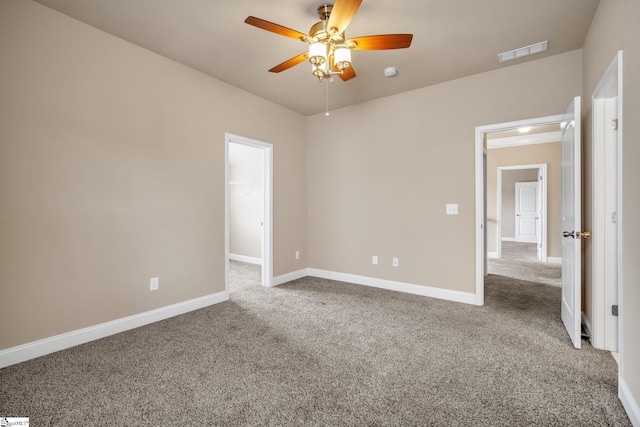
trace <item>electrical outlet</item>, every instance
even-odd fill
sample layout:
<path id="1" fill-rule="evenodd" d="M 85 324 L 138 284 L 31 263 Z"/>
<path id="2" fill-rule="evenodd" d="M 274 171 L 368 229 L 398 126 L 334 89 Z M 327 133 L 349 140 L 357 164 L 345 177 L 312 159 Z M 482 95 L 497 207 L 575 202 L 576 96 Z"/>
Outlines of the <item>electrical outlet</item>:
<path id="1" fill-rule="evenodd" d="M 458 204 L 446 204 L 446 214 L 449 215 L 458 215 Z"/>
<path id="2" fill-rule="evenodd" d="M 296 251 L 295 252 L 295 259 L 298 260 L 300 259 L 300 251 L 298 250 Z"/>
<path id="3" fill-rule="evenodd" d="M 393 258 L 392 262 L 394 267 L 399 267 L 399 259 L 397 258 Z"/>
<path id="4" fill-rule="evenodd" d="M 158 290 L 159 286 L 159 278 L 157 277 L 155 277 L 150 279 L 150 289 L 151 291 L 156 290 Z"/>
<path id="5" fill-rule="evenodd" d="M 378 265 L 378 256 L 373 255 L 372 258 L 372 264 L 374 265 Z"/>

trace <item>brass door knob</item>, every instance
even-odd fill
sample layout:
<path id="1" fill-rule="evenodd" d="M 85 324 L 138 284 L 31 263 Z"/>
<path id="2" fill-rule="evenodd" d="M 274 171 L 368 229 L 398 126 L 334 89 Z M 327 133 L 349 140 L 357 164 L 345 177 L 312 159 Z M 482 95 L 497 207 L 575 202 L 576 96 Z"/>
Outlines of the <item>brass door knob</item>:
<path id="1" fill-rule="evenodd" d="M 589 232 L 580 232 L 580 237 L 583 239 L 590 239 L 591 237 L 591 233 Z"/>

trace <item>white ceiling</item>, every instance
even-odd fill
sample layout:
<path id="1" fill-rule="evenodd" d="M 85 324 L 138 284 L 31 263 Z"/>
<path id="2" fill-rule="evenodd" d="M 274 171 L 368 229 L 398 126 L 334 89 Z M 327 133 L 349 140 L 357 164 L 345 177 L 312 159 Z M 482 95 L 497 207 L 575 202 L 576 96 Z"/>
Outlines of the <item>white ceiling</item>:
<path id="1" fill-rule="evenodd" d="M 581 48 L 599 0 L 364 0 L 347 31 L 347 37 L 395 33 L 413 33 L 411 48 L 388 51 L 354 51 L 351 58 L 358 77 L 345 83 L 337 78 L 330 85 L 330 107 L 334 109 L 543 57 Z M 268 69 L 306 50 L 306 43 L 258 29 L 243 22 L 251 15 L 306 33 L 318 19 L 316 10 L 323 0 L 35 0 L 43 4 L 88 24 L 305 115 L 309 115 L 325 111 L 326 87 L 311 75 L 310 65 L 306 62 L 279 74 L 269 73 Z M 497 59 L 498 53 L 539 42 L 549 40 L 549 52 L 501 64 Z M 399 71 L 395 78 L 385 78 L 382 73 L 385 66 L 396 66 Z"/>

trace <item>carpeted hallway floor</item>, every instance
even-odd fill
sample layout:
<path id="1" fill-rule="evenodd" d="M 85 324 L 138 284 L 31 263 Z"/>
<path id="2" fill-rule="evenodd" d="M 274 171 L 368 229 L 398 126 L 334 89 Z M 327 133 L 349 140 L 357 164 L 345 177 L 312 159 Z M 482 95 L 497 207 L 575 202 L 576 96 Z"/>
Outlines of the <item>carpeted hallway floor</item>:
<path id="1" fill-rule="evenodd" d="M 488 258 L 488 271 L 490 275 L 516 279 L 562 287 L 561 272 L 561 264 L 556 264 L 542 263 L 537 259 L 535 243 L 521 243 L 504 241 L 502 244 L 502 258 L 498 259 Z M 496 277 L 492 277 L 491 280 L 501 280 Z"/>
<path id="2" fill-rule="evenodd" d="M 0 415 L 30 416 L 33 426 L 171 426 L 175 425 L 214 426 L 331 426 L 335 425 L 408 426 L 626 426 L 631 425 L 617 397 L 617 366 L 610 354 L 585 345 L 582 350 L 574 350 L 559 319 L 559 287 L 490 274 L 486 284 L 486 306 L 479 307 L 309 277 L 274 288 L 254 286 L 232 289 L 230 301 L 0 370 Z"/>
<path id="3" fill-rule="evenodd" d="M 231 260 L 229 262 L 229 278 L 228 282 L 229 288 L 228 290 L 230 294 L 247 289 L 261 286 L 261 266 L 253 264 Z"/>

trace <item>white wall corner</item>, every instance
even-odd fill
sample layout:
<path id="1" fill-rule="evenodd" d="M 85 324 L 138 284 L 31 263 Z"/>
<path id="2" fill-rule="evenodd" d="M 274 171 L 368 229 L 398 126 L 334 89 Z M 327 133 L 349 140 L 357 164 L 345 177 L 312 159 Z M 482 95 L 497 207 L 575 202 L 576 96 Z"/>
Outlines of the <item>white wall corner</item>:
<path id="1" fill-rule="evenodd" d="M 229 300 L 229 293 L 223 291 L 141 313 L 92 326 L 6 349 L 0 351 L 0 368 L 15 364 L 92 341 L 179 315 Z"/>
<path id="2" fill-rule="evenodd" d="M 632 394 L 626 382 L 623 378 L 619 378 L 618 394 L 619 398 L 623 405 L 631 422 L 634 427 L 640 427 L 640 406 L 637 401 Z"/>
<path id="3" fill-rule="evenodd" d="M 562 258 L 560 257 L 547 257 L 547 263 L 552 264 L 562 264 Z"/>
<path id="4" fill-rule="evenodd" d="M 487 257 L 493 259 L 498 259 L 499 257 L 497 252 L 487 252 Z"/>
<path id="5" fill-rule="evenodd" d="M 252 257 L 236 254 L 229 253 L 229 260 L 237 261 L 242 262 L 259 265 L 262 265 L 262 259 L 260 258 Z"/>

